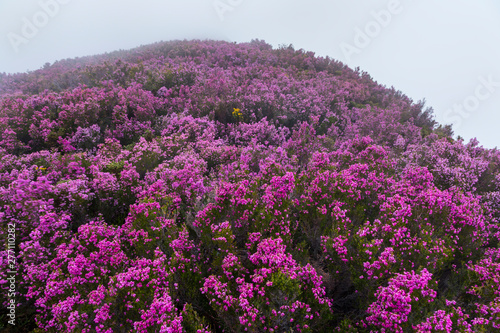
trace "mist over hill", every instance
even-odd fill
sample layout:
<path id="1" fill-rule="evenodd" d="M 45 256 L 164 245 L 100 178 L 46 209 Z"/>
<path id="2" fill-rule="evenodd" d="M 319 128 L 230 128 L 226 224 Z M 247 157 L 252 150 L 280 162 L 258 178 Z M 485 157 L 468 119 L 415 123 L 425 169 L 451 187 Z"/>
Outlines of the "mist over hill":
<path id="1" fill-rule="evenodd" d="M 373 332 L 490 332 L 500 328 L 500 175 L 500 152 L 484 148 L 476 141 L 454 140 L 451 126 L 438 124 L 424 101 L 415 102 L 396 89 L 380 85 L 365 72 L 287 45 L 276 49 L 260 40 L 240 44 L 200 40 L 163 42 L 96 56 L 62 60 L 28 73 L 0 74 L 0 238 L 2 242 L 0 284 L 2 291 L 1 327 L 14 332 Z"/>

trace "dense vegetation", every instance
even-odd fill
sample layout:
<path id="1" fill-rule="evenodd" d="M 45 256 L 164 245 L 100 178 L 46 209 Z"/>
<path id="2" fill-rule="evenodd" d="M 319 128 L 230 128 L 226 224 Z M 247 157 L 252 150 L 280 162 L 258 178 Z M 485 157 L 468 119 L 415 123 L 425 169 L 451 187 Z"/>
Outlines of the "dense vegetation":
<path id="1" fill-rule="evenodd" d="M 478 141 L 453 140 L 450 126 L 439 126 L 433 119 L 432 110 L 396 91 L 377 84 L 368 74 L 290 46 L 276 49 L 259 40 L 244 44 L 204 41 L 161 43 L 104 55 L 56 62 L 32 73 L 0 75 L 0 241 L 4 246 L 0 255 L 1 327 L 20 332 L 491 332 L 500 329 L 500 152 L 480 147 Z M 8 325 L 9 253 L 16 255 L 16 327 Z M 14 253 L 6 246 L 14 224 L 16 239 Z"/>

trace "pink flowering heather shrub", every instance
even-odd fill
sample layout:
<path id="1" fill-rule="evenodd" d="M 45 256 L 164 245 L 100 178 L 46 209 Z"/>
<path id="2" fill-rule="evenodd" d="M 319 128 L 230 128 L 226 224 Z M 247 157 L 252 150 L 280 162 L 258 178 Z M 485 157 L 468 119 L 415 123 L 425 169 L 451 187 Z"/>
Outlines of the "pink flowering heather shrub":
<path id="1" fill-rule="evenodd" d="M 0 329 L 21 332 L 367 332 L 497 332 L 500 328 L 500 152 L 484 148 L 476 141 L 454 140 L 450 126 L 435 123 L 431 109 L 375 82 L 368 74 L 290 46 L 275 49 L 261 40 L 238 44 L 209 41 L 180 41 L 152 44 L 128 51 L 62 61 L 30 73 L 0 74 Z M 7 320 L 12 270 L 15 274 L 16 326 L 8 326 Z"/>
<path id="2" fill-rule="evenodd" d="M 397 274 L 394 278 L 390 279 L 387 287 L 379 287 L 375 295 L 377 300 L 370 305 L 367 311 L 369 315 L 365 320 L 368 325 L 372 325 L 376 327 L 382 332 L 404 332 L 405 327 L 409 327 L 407 323 L 410 316 L 419 316 L 412 309 L 418 308 L 418 303 L 429 303 L 433 301 L 437 294 L 430 285 L 433 276 L 424 268 L 419 274 L 413 271 L 402 274 Z"/>
<path id="3" fill-rule="evenodd" d="M 330 311 L 331 301 L 325 297 L 325 291 L 322 285 L 322 279 L 309 264 L 304 267 L 300 266 L 286 251 L 286 247 L 280 238 L 259 240 L 260 236 L 254 234 L 249 247 L 257 249 L 248 259 L 254 269 L 249 271 L 243 267 L 238 257 L 230 252 L 223 259 L 219 269 L 213 269 L 213 273 L 219 271 L 219 275 L 210 275 L 204 282 L 202 293 L 206 294 L 212 306 L 216 309 L 226 325 L 234 330 L 239 330 L 239 325 L 251 331 L 276 331 L 293 329 L 299 331 L 310 331 L 315 325 L 314 317 L 327 317 Z M 220 236 L 213 240 L 225 243 L 228 239 Z M 232 322 L 234 316 L 238 316 L 239 322 Z M 252 246 L 253 241 L 258 244 Z"/>
<path id="4" fill-rule="evenodd" d="M 423 322 L 417 325 L 412 327 L 416 332 L 422 332 L 420 333 L 429 332 L 466 332 L 485 331 L 481 324 L 472 326 L 468 321 L 470 316 L 464 312 L 460 306 L 455 306 L 457 301 L 451 301 L 445 300 L 446 304 L 446 310 L 437 310 Z"/>

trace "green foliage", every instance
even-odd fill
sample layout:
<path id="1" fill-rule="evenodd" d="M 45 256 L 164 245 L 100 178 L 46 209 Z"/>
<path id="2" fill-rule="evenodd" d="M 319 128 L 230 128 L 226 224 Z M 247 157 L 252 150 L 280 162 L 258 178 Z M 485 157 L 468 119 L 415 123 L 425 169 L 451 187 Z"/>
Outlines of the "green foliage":
<path id="1" fill-rule="evenodd" d="M 315 128 L 317 135 L 322 135 L 326 134 L 331 127 L 332 126 L 337 124 L 339 120 L 336 116 L 331 116 L 324 120 L 320 118 L 320 121 L 318 121 L 322 124 L 319 127 Z"/>
<path id="2" fill-rule="evenodd" d="M 299 281 L 291 278 L 285 274 L 281 272 L 277 272 L 272 274 L 270 280 L 273 284 L 270 288 L 270 294 L 273 295 L 269 298 L 277 305 L 281 306 L 280 305 L 293 303 L 295 300 L 300 298 L 302 293 L 301 287 Z"/>
<path id="3" fill-rule="evenodd" d="M 125 164 L 125 162 L 123 161 L 113 161 L 104 167 L 103 171 L 106 172 L 108 172 L 116 175 L 117 177 L 123 169 Z"/>
<path id="4" fill-rule="evenodd" d="M 188 303 L 188 304 L 184 305 L 183 312 L 182 310 L 181 314 L 183 318 L 182 324 L 184 329 L 186 333 L 197 333 L 201 330 L 205 329 L 208 325 L 207 321 L 204 318 L 200 317 L 198 313 L 194 310 L 192 305 Z"/>

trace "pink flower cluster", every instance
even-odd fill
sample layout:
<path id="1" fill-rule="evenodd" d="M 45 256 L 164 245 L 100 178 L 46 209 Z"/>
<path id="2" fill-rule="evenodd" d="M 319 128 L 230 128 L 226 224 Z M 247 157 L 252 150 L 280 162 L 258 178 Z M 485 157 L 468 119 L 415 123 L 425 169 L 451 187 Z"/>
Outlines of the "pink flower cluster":
<path id="1" fill-rule="evenodd" d="M 387 287 L 379 287 L 375 295 L 377 300 L 369 306 L 367 311 L 370 315 L 366 318 L 366 322 L 379 328 L 383 332 L 403 332 L 404 324 L 408 321 L 408 317 L 412 312 L 412 304 L 415 309 L 415 303 L 420 302 L 432 302 L 437 294 L 429 285 L 432 279 L 432 275 L 424 268 L 419 274 L 413 271 L 402 274 L 397 274 L 394 278 L 390 279 Z"/>

